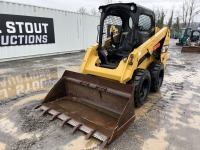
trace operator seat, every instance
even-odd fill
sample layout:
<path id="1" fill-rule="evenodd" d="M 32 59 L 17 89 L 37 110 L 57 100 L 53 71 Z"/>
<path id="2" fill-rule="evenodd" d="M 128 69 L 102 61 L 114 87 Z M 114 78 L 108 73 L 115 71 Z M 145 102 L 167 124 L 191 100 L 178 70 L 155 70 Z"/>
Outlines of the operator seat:
<path id="1" fill-rule="evenodd" d="M 116 56 L 123 57 L 127 54 L 132 51 L 132 47 L 133 47 L 131 44 L 131 36 L 132 34 L 130 30 L 126 35 L 124 39 L 122 39 L 122 42 L 120 47 L 119 48 L 119 52 L 115 54 L 118 55 Z"/>
<path id="2" fill-rule="evenodd" d="M 135 39 L 133 39 L 133 44 L 131 40 L 132 33 L 131 31 L 127 32 L 127 35 L 125 32 L 126 35 L 124 39 L 123 38 L 124 34 L 123 36 L 124 33 L 122 33 L 122 42 L 120 42 L 121 44 L 119 47 L 119 49 L 117 53 L 115 55 L 121 58 L 121 59 L 128 56 L 133 50 L 135 48 L 136 48 L 142 44 L 143 42 L 142 38 L 139 32 L 137 31 L 139 30 L 134 30 L 133 34 L 135 34 Z"/>
<path id="3" fill-rule="evenodd" d="M 98 54 L 100 58 L 101 62 L 101 66 L 107 68 L 111 68 L 113 69 L 117 67 L 118 65 L 118 64 L 110 62 L 110 60 L 115 59 L 119 61 L 126 57 L 132 52 L 134 48 L 136 48 L 140 45 L 142 44 L 142 39 L 138 30 L 134 30 L 133 34 L 135 34 L 135 40 L 133 40 L 134 42 L 132 43 L 131 39 L 132 35 L 132 31 L 127 32 L 123 32 L 121 36 L 120 44 L 115 49 L 112 45 L 106 50 L 102 50 L 98 52 Z"/>
<path id="4" fill-rule="evenodd" d="M 118 46 L 114 47 L 112 45 L 107 49 L 108 53 L 108 56 L 120 55 L 119 56 L 123 55 L 123 53 L 127 53 L 132 50 L 131 41 L 131 35 L 132 35 L 131 31 L 127 32 L 124 32 L 122 33 L 120 42 Z"/>

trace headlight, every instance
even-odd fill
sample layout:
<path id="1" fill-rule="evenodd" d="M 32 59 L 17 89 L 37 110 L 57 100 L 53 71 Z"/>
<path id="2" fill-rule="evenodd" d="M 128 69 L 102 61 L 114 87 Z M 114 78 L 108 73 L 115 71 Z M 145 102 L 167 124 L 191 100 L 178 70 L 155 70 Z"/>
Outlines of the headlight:
<path id="1" fill-rule="evenodd" d="M 134 6 L 131 6 L 131 7 L 132 12 L 135 8 Z"/>
<path id="2" fill-rule="evenodd" d="M 167 46 L 163 46 L 162 51 L 163 53 L 167 51 L 168 51 L 169 46 L 165 45 Z"/>

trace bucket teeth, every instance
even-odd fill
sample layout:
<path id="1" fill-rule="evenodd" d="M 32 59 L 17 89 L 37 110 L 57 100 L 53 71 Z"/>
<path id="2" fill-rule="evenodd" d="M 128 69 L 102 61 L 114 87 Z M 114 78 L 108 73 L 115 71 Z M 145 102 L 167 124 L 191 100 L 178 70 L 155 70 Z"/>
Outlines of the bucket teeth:
<path id="1" fill-rule="evenodd" d="M 72 131 L 73 134 L 76 130 L 77 130 L 83 125 L 81 124 L 79 124 L 75 126 L 74 127 Z"/>
<path id="2" fill-rule="evenodd" d="M 83 124 L 78 122 L 74 124 L 71 122 L 69 121 L 74 120 L 70 117 L 66 116 L 63 113 L 55 111 L 54 109 L 41 105 L 39 105 L 34 108 L 34 109 L 38 109 L 42 110 L 42 112 L 41 116 L 42 116 L 48 113 L 52 115 L 53 115 L 51 119 L 49 120 L 51 121 L 56 120 L 54 119 L 58 118 L 64 121 L 62 122 L 61 126 L 63 126 L 68 123 L 72 125 L 73 126 L 74 126 L 72 130 L 72 133 L 74 133 L 79 129 L 83 131 L 84 131 L 84 126 Z M 92 136 L 98 138 L 94 135 L 99 132 L 95 129 L 90 129 L 85 131 L 87 133 L 85 137 L 85 140 L 87 140 L 91 138 Z M 99 139 L 104 142 L 100 145 L 100 148 L 101 150 L 105 148 L 105 147 L 108 143 L 108 139 L 110 138 L 104 138 L 104 141 L 103 139 Z M 65 116 L 64 118 L 63 115 Z"/>
<path id="3" fill-rule="evenodd" d="M 43 116 L 47 113 L 48 113 L 49 110 L 51 110 L 51 108 L 48 108 L 42 112 L 41 116 Z"/>
<path id="4" fill-rule="evenodd" d="M 71 120 L 73 118 L 69 118 L 65 120 L 64 120 L 61 125 L 62 126 L 64 126 L 67 122 Z"/>
<path id="5" fill-rule="evenodd" d="M 95 132 L 95 130 L 93 130 L 87 134 L 85 138 L 85 140 L 88 140 Z"/>
<path id="6" fill-rule="evenodd" d="M 43 105 L 36 105 L 38 106 L 34 107 L 34 110 L 39 108 Z"/>
<path id="7" fill-rule="evenodd" d="M 53 115 L 51 119 L 49 120 L 51 121 L 55 120 L 57 116 L 58 116 L 63 113 L 58 113 L 54 115 Z"/>

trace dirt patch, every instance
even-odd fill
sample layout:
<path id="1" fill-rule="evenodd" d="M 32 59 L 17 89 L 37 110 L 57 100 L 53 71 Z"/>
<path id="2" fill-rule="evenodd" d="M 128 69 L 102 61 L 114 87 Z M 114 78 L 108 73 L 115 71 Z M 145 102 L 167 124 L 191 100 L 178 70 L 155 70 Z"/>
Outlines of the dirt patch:
<path id="1" fill-rule="evenodd" d="M 27 150 L 31 148 L 36 142 L 36 140 L 34 139 L 24 139 L 26 140 L 21 140 L 14 143 L 10 145 L 7 149 L 12 150 Z"/>
<path id="2" fill-rule="evenodd" d="M 30 132 L 38 130 L 42 130 L 46 129 L 49 125 L 49 121 L 44 117 L 37 115 L 38 114 L 34 112 L 33 109 L 36 105 L 30 105 L 32 106 L 28 106 L 23 108 L 19 110 L 19 113 L 21 117 L 23 120 L 22 127 L 21 125 L 21 130 L 24 132 Z"/>

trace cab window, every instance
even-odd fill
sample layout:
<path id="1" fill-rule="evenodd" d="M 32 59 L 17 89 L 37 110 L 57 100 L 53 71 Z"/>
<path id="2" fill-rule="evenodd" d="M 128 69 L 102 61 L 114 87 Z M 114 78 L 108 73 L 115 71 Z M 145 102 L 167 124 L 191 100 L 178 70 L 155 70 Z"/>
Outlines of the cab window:
<path id="1" fill-rule="evenodd" d="M 152 25 L 150 16 L 143 14 L 139 16 L 139 21 L 138 25 L 140 30 L 143 31 L 149 31 L 150 30 Z"/>

